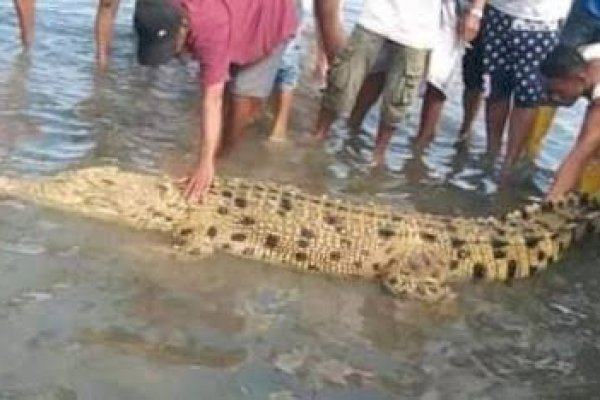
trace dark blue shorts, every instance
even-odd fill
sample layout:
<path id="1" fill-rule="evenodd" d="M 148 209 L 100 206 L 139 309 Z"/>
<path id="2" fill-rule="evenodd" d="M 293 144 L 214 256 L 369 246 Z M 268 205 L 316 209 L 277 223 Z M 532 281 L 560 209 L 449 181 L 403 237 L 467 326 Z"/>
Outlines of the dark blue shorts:
<path id="1" fill-rule="evenodd" d="M 539 69 L 541 63 L 558 42 L 558 22 L 554 23 L 527 20 L 514 17 L 500 11 L 493 7 L 487 7 L 484 25 L 483 40 L 483 48 L 484 82 L 489 101 L 512 99 L 516 107 L 535 107 L 544 101 L 545 94 Z"/>
<path id="2" fill-rule="evenodd" d="M 560 38 L 561 43 L 572 47 L 576 47 L 597 42 L 600 42 L 600 18 L 593 15 L 576 2 L 572 9 L 562 30 Z"/>

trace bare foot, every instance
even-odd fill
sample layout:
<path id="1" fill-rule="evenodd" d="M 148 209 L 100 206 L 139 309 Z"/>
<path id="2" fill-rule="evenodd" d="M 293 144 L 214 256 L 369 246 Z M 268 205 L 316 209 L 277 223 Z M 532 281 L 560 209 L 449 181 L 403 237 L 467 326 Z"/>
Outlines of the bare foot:
<path id="1" fill-rule="evenodd" d="M 287 142 L 287 138 L 285 134 L 276 133 L 274 132 L 269 136 L 268 140 L 270 143 L 279 144 Z"/>
<path id="2" fill-rule="evenodd" d="M 302 145 L 311 146 L 315 146 L 323 142 L 324 138 L 318 135 L 316 135 L 312 133 L 308 134 L 304 134 L 302 135 L 298 138 L 298 142 Z"/>

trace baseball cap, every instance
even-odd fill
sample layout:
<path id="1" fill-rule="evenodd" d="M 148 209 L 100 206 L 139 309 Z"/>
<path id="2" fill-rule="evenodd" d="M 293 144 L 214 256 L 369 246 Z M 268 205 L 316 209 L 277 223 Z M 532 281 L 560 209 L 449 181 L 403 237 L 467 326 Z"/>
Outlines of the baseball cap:
<path id="1" fill-rule="evenodd" d="M 171 0 L 137 0 L 135 7 L 134 18 L 134 26 L 138 36 L 138 48 L 137 55 L 139 64 L 154 66 L 165 63 L 175 56 L 177 44 L 177 35 L 182 22 L 182 15 L 179 9 L 173 4 Z"/>

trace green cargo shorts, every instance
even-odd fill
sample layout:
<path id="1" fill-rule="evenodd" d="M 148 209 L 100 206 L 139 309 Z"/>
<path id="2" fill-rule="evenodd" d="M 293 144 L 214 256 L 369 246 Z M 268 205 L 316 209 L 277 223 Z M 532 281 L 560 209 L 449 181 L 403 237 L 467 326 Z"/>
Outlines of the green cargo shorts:
<path id="1" fill-rule="evenodd" d="M 331 67 L 328 78 L 328 85 L 322 100 L 322 106 L 337 116 L 346 116 L 350 114 L 362 85 L 368 74 L 374 72 L 383 72 L 387 75 L 382 95 L 381 122 L 382 126 L 395 128 L 401 123 L 416 94 L 420 82 L 425 72 L 429 51 L 422 49 L 416 49 L 393 42 L 358 25 L 357 25 L 347 43 L 338 53 Z M 385 64 L 382 69 L 382 55 Z M 389 53 L 384 56 L 383 52 Z"/>

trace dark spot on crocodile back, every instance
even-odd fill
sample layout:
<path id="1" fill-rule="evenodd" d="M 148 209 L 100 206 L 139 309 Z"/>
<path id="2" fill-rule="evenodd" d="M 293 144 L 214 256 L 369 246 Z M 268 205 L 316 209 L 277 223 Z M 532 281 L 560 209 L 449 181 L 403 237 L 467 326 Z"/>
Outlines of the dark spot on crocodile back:
<path id="1" fill-rule="evenodd" d="M 240 221 L 241 225 L 247 226 L 251 226 L 255 224 L 256 222 L 257 221 L 253 218 L 248 216 L 244 216 Z"/>
<path id="2" fill-rule="evenodd" d="M 242 198 L 236 198 L 234 201 L 234 205 L 239 208 L 246 208 L 248 203 L 246 199 Z"/>
<path id="3" fill-rule="evenodd" d="M 517 272 L 517 268 L 518 266 L 516 260 L 509 260 L 508 264 L 507 265 L 507 279 L 508 281 L 513 280 L 516 276 Z"/>
<path id="4" fill-rule="evenodd" d="M 535 248 L 540 243 L 541 239 L 542 238 L 536 237 L 529 237 L 525 238 L 525 243 L 528 248 L 531 249 Z"/>
<path id="5" fill-rule="evenodd" d="M 247 235 L 242 233 L 235 233 L 231 235 L 231 240 L 237 242 L 242 242 L 246 240 L 247 239 Z"/>
<path id="6" fill-rule="evenodd" d="M 546 253 L 544 251 L 540 250 L 537 255 L 537 258 L 538 262 L 542 262 L 546 261 L 547 257 Z"/>
<path id="7" fill-rule="evenodd" d="M 301 239 L 297 241 L 298 248 L 305 249 L 309 247 L 309 243 L 308 241 L 304 239 Z"/>
<path id="8" fill-rule="evenodd" d="M 494 259 L 498 260 L 505 259 L 507 256 L 507 254 L 506 250 L 502 249 L 494 249 L 493 252 Z"/>
<path id="9" fill-rule="evenodd" d="M 212 226 L 208 228 L 206 233 L 209 238 L 215 238 L 218 232 L 216 227 L 214 226 Z"/>
<path id="10" fill-rule="evenodd" d="M 338 251 L 332 251 L 330 254 L 330 260 L 334 262 L 337 262 L 341 260 L 341 253 Z"/>
<path id="11" fill-rule="evenodd" d="M 455 237 L 451 239 L 451 246 L 456 249 L 457 248 L 463 247 L 466 243 L 466 241 L 461 239 L 455 238 Z"/>
<path id="12" fill-rule="evenodd" d="M 473 279 L 476 280 L 481 280 L 485 278 L 487 273 L 487 271 L 485 267 L 482 263 L 475 263 L 473 266 Z"/>
<path id="13" fill-rule="evenodd" d="M 307 261 L 308 257 L 308 256 L 306 253 L 302 252 L 297 252 L 295 255 L 295 257 L 296 261 L 300 262 L 304 262 Z"/>
<path id="14" fill-rule="evenodd" d="M 273 249 L 277 247 L 279 243 L 280 239 L 277 235 L 270 234 L 266 236 L 265 243 L 265 247 L 271 249 Z"/>
<path id="15" fill-rule="evenodd" d="M 336 225 L 338 225 L 340 221 L 338 217 L 334 215 L 331 214 L 327 214 L 324 218 L 325 223 L 326 223 L 333 226 Z"/>
<path id="16" fill-rule="evenodd" d="M 319 269 L 317 265 L 313 264 L 309 264 L 308 266 L 308 270 L 314 272 L 320 271 L 319 270 Z"/>
<path id="17" fill-rule="evenodd" d="M 459 266 L 459 261 L 457 260 L 451 260 L 450 264 L 449 265 L 450 270 L 453 271 L 457 270 Z"/>
<path id="18" fill-rule="evenodd" d="M 493 238 L 491 241 L 491 246 L 494 248 L 505 248 L 510 243 L 506 240 L 505 240 L 497 238 Z"/>
<path id="19" fill-rule="evenodd" d="M 391 229 L 387 228 L 380 228 L 378 231 L 378 235 L 379 237 L 387 240 L 395 236 L 395 232 Z"/>
<path id="20" fill-rule="evenodd" d="M 192 234 L 193 233 L 193 229 L 189 227 L 188 227 L 180 230 L 179 232 L 181 236 L 188 236 Z"/>
<path id="21" fill-rule="evenodd" d="M 290 199 L 286 197 L 285 197 L 281 199 L 280 203 L 280 207 L 282 211 L 288 212 L 292 210 L 292 203 Z"/>
<path id="22" fill-rule="evenodd" d="M 433 234 L 426 232 L 421 232 L 420 235 L 421 239 L 427 242 L 435 242 L 436 238 L 437 237 Z"/>
<path id="23" fill-rule="evenodd" d="M 231 198 L 233 197 L 233 193 L 229 190 L 223 190 L 221 193 L 222 196 L 226 198 Z"/>
<path id="24" fill-rule="evenodd" d="M 315 238 L 315 236 L 314 232 L 310 229 L 302 227 L 301 230 L 300 235 L 304 238 L 309 240 Z"/>

